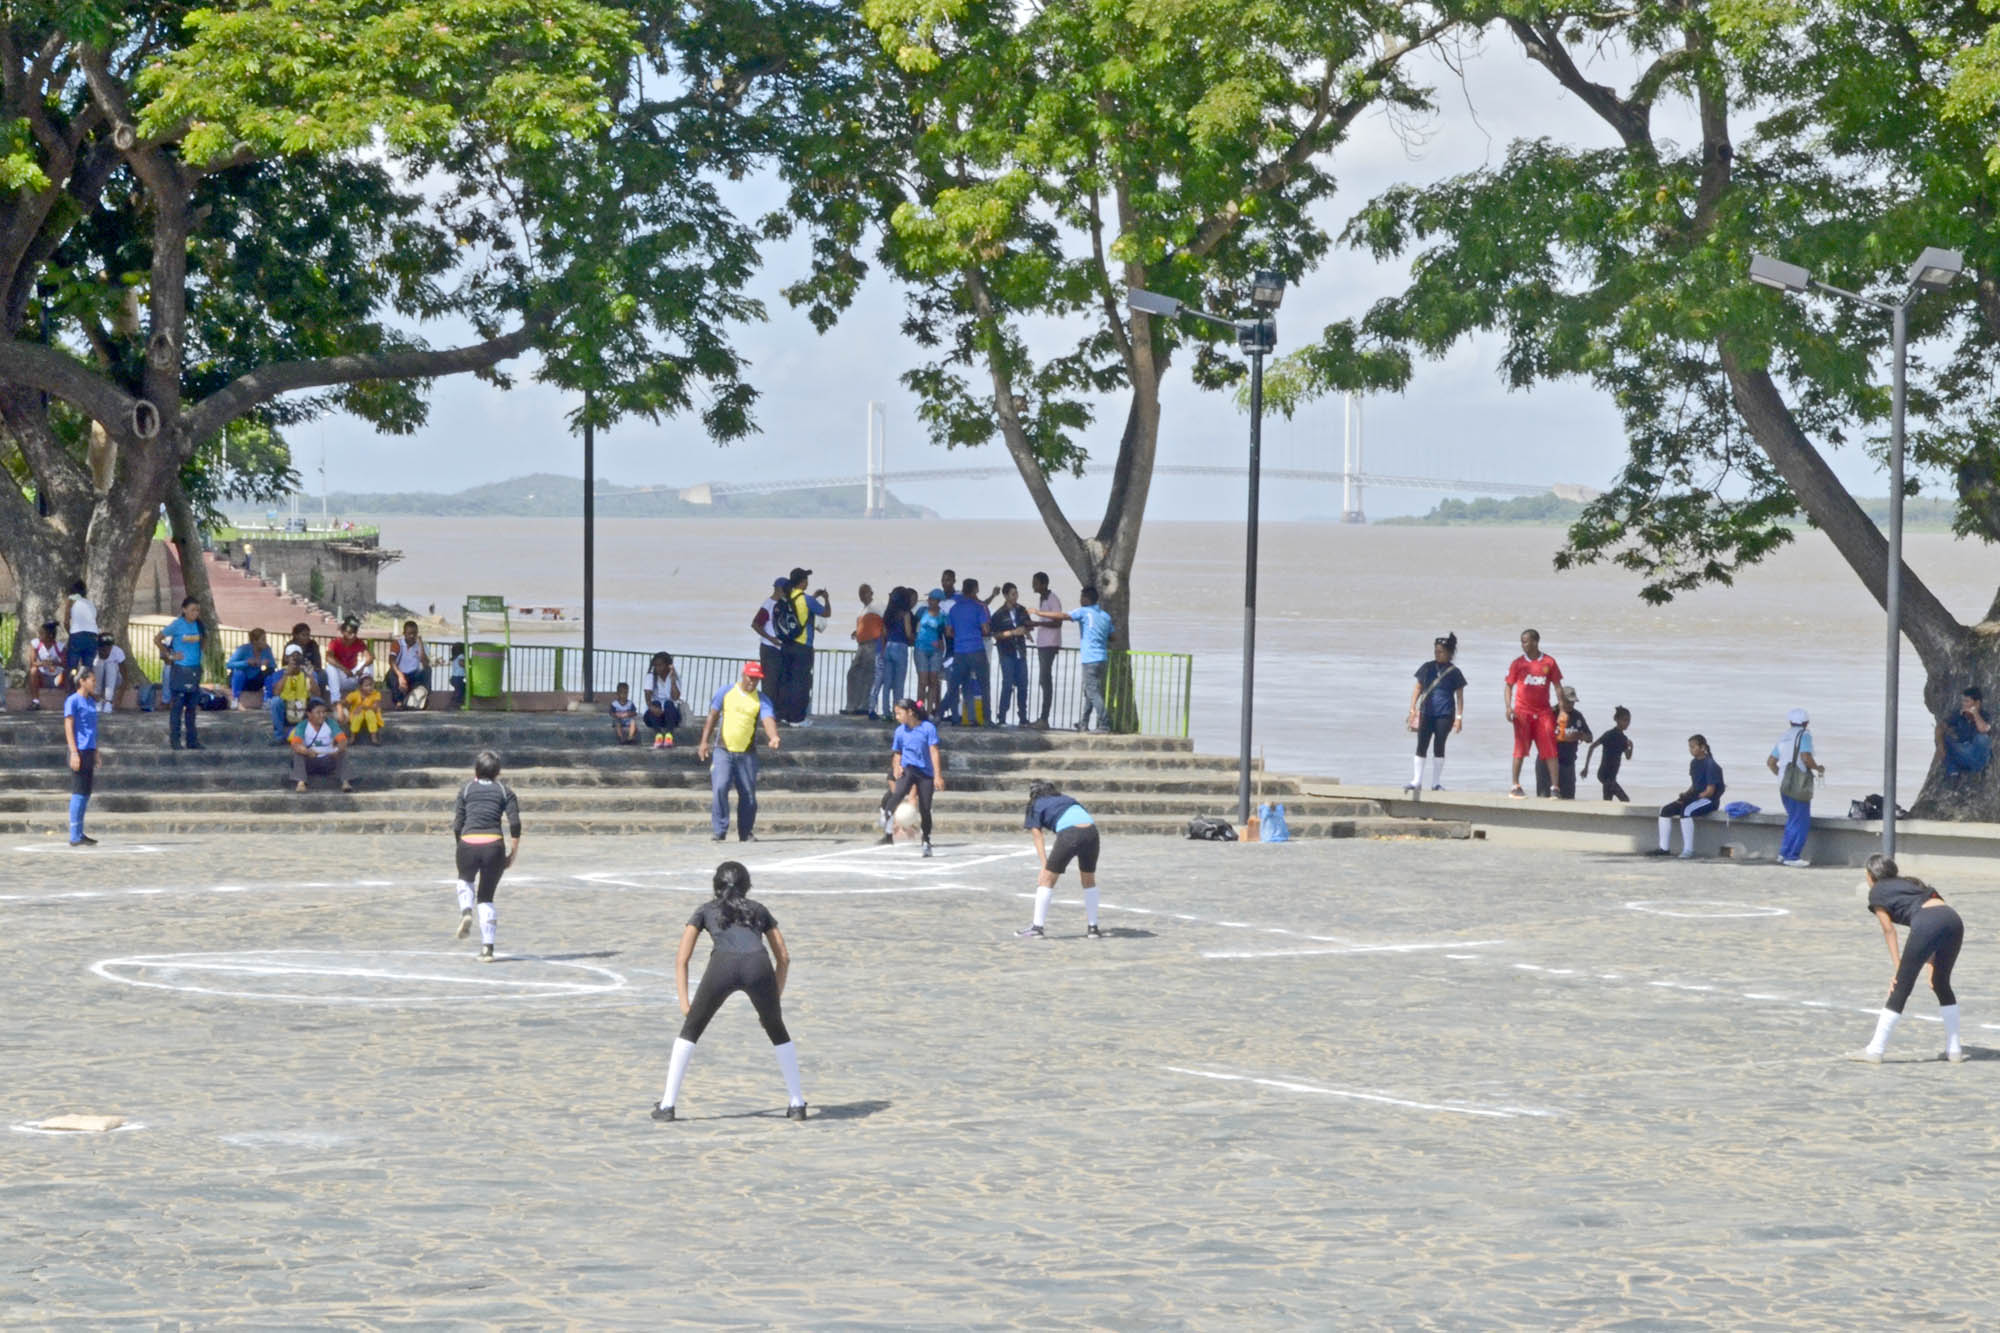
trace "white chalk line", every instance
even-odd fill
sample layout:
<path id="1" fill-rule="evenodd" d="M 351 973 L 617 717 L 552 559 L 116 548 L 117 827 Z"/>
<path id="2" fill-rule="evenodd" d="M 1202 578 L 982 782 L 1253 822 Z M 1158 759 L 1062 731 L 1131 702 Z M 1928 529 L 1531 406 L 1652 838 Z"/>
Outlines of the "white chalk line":
<path id="1" fill-rule="evenodd" d="M 1289 1079 L 1277 1079 L 1173 1066 L 1162 1066 L 1166 1071 L 1217 1081 L 1246 1083 L 1278 1090 L 1436 1113 L 1495 1119 L 1534 1118 L 1553 1118 L 1563 1113 L 1545 1109 L 1511 1106 L 1490 1106 L 1461 1102 L 1428 1102 L 1399 1097 L 1376 1091 L 1330 1087 Z"/>
<path id="2" fill-rule="evenodd" d="M 1771 905 L 1748 904 L 1711 900 L 1636 900 L 1623 903 L 1627 910 L 1665 917 L 1684 919 L 1757 919 L 1789 916 L 1791 910 Z M 1677 910 L 1686 908 L 1709 908 L 1730 910 L 1696 911 Z"/>
<path id="3" fill-rule="evenodd" d="M 237 955 L 214 953 L 139 955 L 102 960 L 89 970 L 102 979 L 136 987 L 224 997 L 292 1003 L 349 1004 L 418 1004 L 448 1002 L 454 997 L 439 995 L 395 995 L 286 994 L 281 992 L 233 990 L 141 978 L 115 969 L 155 970 L 166 973 L 203 972 L 268 976 L 337 977 L 425 984 L 464 985 L 490 988 L 487 998 L 504 1000 L 573 998 L 605 995 L 628 987 L 627 979 L 613 970 L 570 960 L 502 955 L 502 962 L 532 961 L 594 974 L 604 982 L 546 982 L 500 976 L 409 973 L 371 967 L 342 967 L 291 961 L 267 961 L 292 956 L 341 958 L 335 950 L 261 950 Z M 446 951 L 421 951 L 381 951 L 391 956 L 430 957 L 463 957 Z"/>
<path id="4" fill-rule="evenodd" d="M 147 844 L 114 844 L 100 845 L 78 856 L 80 860 L 122 855 L 159 855 L 165 850 L 158 846 Z M 18 854 L 39 854 L 55 852 L 78 854 L 66 841 L 53 841 L 49 842 L 17 845 L 11 849 Z"/>
<path id="5" fill-rule="evenodd" d="M 1211 951 L 1200 954 L 1204 959 L 1265 959 L 1390 953 L 1394 954 L 1446 950 L 1458 948 L 1500 946 L 1508 942 L 1501 939 L 1485 940 L 1369 945 L 1335 948 L 1262 951 Z"/>
<path id="6" fill-rule="evenodd" d="M 1363 946 L 1363 942 L 1341 936 L 1311 933 L 1287 928 L 1207 918 L 1188 913 L 1168 911 L 1100 901 L 1100 912 L 1116 912 L 1184 921 L 1196 924 L 1229 929 L 1242 929 L 1306 940 L 1311 942 L 1350 946 Z M 1084 905 L 1080 898 L 1051 899 L 1057 905 L 1080 908 Z M 1017 891 L 1014 896 L 1032 900 L 1037 895 L 1031 891 Z"/>
<path id="7" fill-rule="evenodd" d="M 54 1129 L 32 1122 L 21 1122 L 10 1126 L 12 1132 L 84 1139 L 92 1138 L 105 1133 L 119 1133 L 146 1129 L 148 1126 L 142 1122 L 131 1122 L 100 1131 L 86 1131 Z"/>

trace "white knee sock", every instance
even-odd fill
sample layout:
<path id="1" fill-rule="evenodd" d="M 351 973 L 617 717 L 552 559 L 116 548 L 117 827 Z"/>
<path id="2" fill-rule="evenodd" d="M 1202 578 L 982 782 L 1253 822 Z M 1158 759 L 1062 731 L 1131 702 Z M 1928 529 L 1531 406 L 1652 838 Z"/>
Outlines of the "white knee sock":
<path id="1" fill-rule="evenodd" d="M 795 1044 L 789 1041 L 772 1048 L 785 1082 L 791 1106 L 798 1106 L 804 1103 Z"/>
<path id="2" fill-rule="evenodd" d="M 490 946 L 494 944 L 496 939 L 497 913 L 495 904 L 489 902 L 477 904 L 477 913 L 482 944 Z"/>
<path id="3" fill-rule="evenodd" d="M 1099 894 L 1098 888 L 1094 885 L 1083 890 L 1083 897 L 1087 924 L 1093 926 L 1098 924 Z"/>
<path id="4" fill-rule="evenodd" d="M 1940 1015 L 1945 1031 L 1947 1052 L 1961 1050 L 1959 1008 L 1956 1004 L 1940 1006 Z"/>
<path id="5" fill-rule="evenodd" d="M 1433 788 L 1440 788 L 1446 759 L 1442 755 L 1432 756 L 1430 777 L 1428 785 Z"/>
<path id="6" fill-rule="evenodd" d="M 1673 825 L 1671 817 L 1661 816 L 1658 821 L 1659 849 L 1664 852 L 1671 851 L 1671 832 Z"/>
<path id="7" fill-rule="evenodd" d="M 1413 756 L 1413 775 L 1410 784 L 1421 789 L 1425 780 L 1425 773 L 1428 763 L 1427 757 L 1420 756 Z"/>
<path id="8" fill-rule="evenodd" d="M 1682 836 L 1682 848 L 1683 854 L 1692 855 L 1695 847 L 1695 822 L 1692 816 L 1683 816 L 1681 820 Z"/>
<path id="9" fill-rule="evenodd" d="M 670 1107 L 676 1105 L 679 1091 L 695 1048 L 695 1043 L 677 1037 L 670 1058 L 670 1065 L 661 1106 Z"/>
<path id="10" fill-rule="evenodd" d="M 1044 887 L 1038 886 L 1036 891 L 1033 918 L 1033 925 L 1045 928 L 1047 915 L 1054 891 L 1053 886 Z"/>
<path id="11" fill-rule="evenodd" d="M 1880 1054 L 1884 1052 L 1890 1035 L 1901 1015 L 1885 1008 L 1879 1012 L 1875 1033 L 1867 1048 L 1871 1053 Z"/>
<path id="12" fill-rule="evenodd" d="M 474 905 L 475 893 L 473 883 L 463 881 L 458 884 L 456 889 L 458 905 L 461 911 L 471 911 Z"/>

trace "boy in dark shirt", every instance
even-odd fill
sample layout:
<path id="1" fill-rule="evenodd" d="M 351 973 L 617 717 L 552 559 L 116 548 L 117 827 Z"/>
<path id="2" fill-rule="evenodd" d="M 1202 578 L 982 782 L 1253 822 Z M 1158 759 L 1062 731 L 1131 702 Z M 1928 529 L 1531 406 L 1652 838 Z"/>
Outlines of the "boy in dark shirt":
<path id="1" fill-rule="evenodd" d="M 1601 746 L 1605 752 L 1599 764 L 1598 776 L 1602 787 L 1603 799 L 1629 802 L 1629 796 L 1618 782 L 1622 762 L 1633 755 L 1633 746 L 1626 733 L 1631 717 L 1629 710 L 1621 706 L 1614 710 L 1614 728 L 1592 742 L 1585 756 L 1582 772 L 1583 779 L 1589 780 L 1591 758 Z"/>

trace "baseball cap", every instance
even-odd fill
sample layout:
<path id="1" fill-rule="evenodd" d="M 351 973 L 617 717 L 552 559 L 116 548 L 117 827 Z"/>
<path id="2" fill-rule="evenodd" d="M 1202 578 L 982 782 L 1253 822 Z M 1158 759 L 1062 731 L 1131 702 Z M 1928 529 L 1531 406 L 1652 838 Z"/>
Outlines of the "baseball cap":
<path id="1" fill-rule="evenodd" d="M 743 668 L 742 675 L 754 679 L 764 679 L 764 670 L 759 662 L 746 662 Z"/>
<path id="2" fill-rule="evenodd" d="M 781 575 L 773 579 L 773 587 L 789 587 L 793 580 L 791 576 Z"/>
<path id="3" fill-rule="evenodd" d="M 809 569 L 801 567 L 794 567 L 790 573 L 790 581 L 797 582 L 810 577 L 813 571 Z"/>
<path id="4" fill-rule="evenodd" d="M 933 588 L 927 595 L 928 598 L 941 600 L 946 596 L 942 588 Z"/>
<path id="5" fill-rule="evenodd" d="M 303 657 L 303 649 L 301 645 L 294 643 L 287 646 L 285 655 L 288 657 L 297 656 Z"/>

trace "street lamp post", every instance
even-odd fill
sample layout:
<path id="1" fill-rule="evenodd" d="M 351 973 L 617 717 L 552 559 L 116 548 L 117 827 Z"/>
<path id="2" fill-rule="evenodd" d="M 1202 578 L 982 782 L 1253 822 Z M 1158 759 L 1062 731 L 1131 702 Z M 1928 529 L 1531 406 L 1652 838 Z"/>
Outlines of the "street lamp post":
<path id="1" fill-rule="evenodd" d="M 586 390 L 583 432 L 583 589 L 582 701 L 594 703 L 595 591 L 595 515 L 594 492 L 595 486 L 593 396 Z"/>
<path id="2" fill-rule="evenodd" d="M 1252 276 L 1251 303 L 1255 315 L 1247 320 L 1230 319 L 1191 307 L 1175 298 L 1135 288 L 1128 289 L 1128 303 L 1133 310 L 1169 318 L 1183 313 L 1231 328 L 1251 362 L 1244 615 L 1239 749 L 1238 824 L 1246 825 L 1251 811 L 1251 777 L 1261 460 L 1261 428 L 1264 358 L 1275 348 L 1276 328 L 1272 314 L 1282 302 L 1285 282 L 1276 271 L 1260 270 Z"/>
<path id="3" fill-rule="evenodd" d="M 1882 797 L 1882 853 L 1891 859 L 1895 854 L 1901 602 L 1905 459 L 1905 437 L 1908 313 L 1923 293 L 1947 289 L 1964 270 L 1962 253 L 1929 246 L 1907 272 L 1908 288 L 1898 302 L 1879 301 L 1814 279 L 1806 268 L 1759 254 L 1752 255 L 1749 274 L 1752 281 L 1781 291 L 1801 293 L 1817 290 L 1890 314 L 1892 323 L 1892 414 L 1890 460 L 1890 525 L 1885 586 L 1886 640 Z"/>

